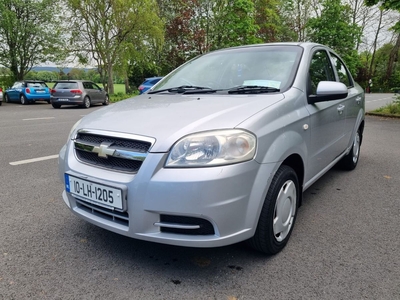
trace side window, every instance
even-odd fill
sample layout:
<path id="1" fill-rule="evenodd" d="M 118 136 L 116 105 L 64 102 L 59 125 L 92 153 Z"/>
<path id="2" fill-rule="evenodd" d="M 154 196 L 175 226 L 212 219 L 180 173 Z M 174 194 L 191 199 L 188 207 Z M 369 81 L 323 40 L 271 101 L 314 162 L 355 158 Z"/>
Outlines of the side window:
<path id="1" fill-rule="evenodd" d="M 351 78 L 347 69 L 343 63 L 337 56 L 330 52 L 334 66 L 336 69 L 339 77 L 339 81 L 343 83 L 348 87 L 354 86 L 353 85 Z"/>
<path id="2" fill-rule="evenodd" d="M 322 50 L 319 50 L 314 53 L 310 64 L 309 75 L 309 88 L 311 94 L 316 94 L 316 90 L 319 82 L 322 81 L 336 81 L 335 77 L 329 57 L 326 51 Z"/>
<path id="3" fill-rule="evenodd" d="M 101 88 L 97 85 L 95 83 L 91 83 L 90 82 L 91 86 L 92 89 L 101 90 Z"/>
<path id="4" fill-rule="evenodd" d="M 92 88 L 91 84 L 87 82 L 83 82 L 83 85 L 84 89 L 92 89 Z"/>

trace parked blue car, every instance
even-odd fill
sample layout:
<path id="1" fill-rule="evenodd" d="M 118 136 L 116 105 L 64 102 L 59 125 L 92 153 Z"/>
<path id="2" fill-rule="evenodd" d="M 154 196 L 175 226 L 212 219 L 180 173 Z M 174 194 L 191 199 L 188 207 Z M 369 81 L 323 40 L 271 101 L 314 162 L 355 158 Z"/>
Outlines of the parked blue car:
<path id="1" fill-rule="evenodd" d="M 151 78 L 146 78 L 144 82 L 140 85 L 138 89 L 139 89 L 139 94 L 143 94 L 144 93 L 148 90 L 163 78 L 161 77 L 149 77 Z"/>
<path id="2" fill-rule="evenodd" d="M 11 88 L 7 89 L 4 94 L 4 98 L 5 102 L 19 102 L 24 105 L 38 101 L 47 101 L 50 105 L 50 89 L 44 81 L 26 80 L 22 80 L 24 81 L 19 81 L 15 82 Z"/>

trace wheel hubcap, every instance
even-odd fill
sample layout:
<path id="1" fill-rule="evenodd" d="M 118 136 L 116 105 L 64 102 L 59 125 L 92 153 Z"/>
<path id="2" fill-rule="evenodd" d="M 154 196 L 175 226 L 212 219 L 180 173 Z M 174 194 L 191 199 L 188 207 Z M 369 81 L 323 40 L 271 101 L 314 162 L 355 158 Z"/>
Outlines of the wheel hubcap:
<path id="1" fill-rule="evenodd" d="M 358 132 L 357 132 L 354 139 L 353 146 L 353 163 L 356 163 L 358 159 L 359 155 L 360 147 L 360 136 Z"/>
<path id="2" fill-rule="evenodd" d="M 276 240 L 279 242 L 283 241 L 289 233 L 292 226 L 296 211 L 297 193 L 295 183 L 291 180 L 287 180 L 284 184 L 279 192 L 276 202 L 274 212 L 273 229 Z"/>

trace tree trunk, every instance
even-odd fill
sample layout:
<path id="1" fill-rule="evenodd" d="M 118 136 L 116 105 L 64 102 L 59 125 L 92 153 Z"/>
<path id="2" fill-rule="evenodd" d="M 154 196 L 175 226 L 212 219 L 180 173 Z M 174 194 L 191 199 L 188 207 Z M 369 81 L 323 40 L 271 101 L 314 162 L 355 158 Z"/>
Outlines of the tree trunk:
<path id="1" fill-rule="evenodd" d="M 373 71 L 375 58 L 377 45 L 378 36 L 379 36 L 381 28 L 383 14 L 383 10 L 380 10 L 379 22 L 378 27 L 376 32 L 374 41 L 373 46 L 373 50 L 370 64 L 368 72 L 368 79 L 372 77 L 373 75 Z"/>
<path id="2" fill-rule="evenodd" d="M 385 77 L 385 82 L 388 83 L 390 83 L 389 82 L 394 70 L 394 65 L 398 58 L 398 53 L 400 49 L 400 33 L 398 33 L 396 43 L 391 52 L 389 58 L 388 65 Z"/>
<path id="3" fill-rule="evenodd" d="M 124 75 L 125 91 L 126 94 L 130 94 L 132 92 L 130 87 L 129 84 L 129 79 L 127 75 L 127 72 L 123 72 L 125 73 Z"/>
<path id="4" fill-rule="evenodd" d="M 107 67 L 108 69 L 108 92 L 110 95 L 114 94 L 114 90 L 113 77 L 113 71 L 111 63 L 110 65 L 109 63 Z"/>

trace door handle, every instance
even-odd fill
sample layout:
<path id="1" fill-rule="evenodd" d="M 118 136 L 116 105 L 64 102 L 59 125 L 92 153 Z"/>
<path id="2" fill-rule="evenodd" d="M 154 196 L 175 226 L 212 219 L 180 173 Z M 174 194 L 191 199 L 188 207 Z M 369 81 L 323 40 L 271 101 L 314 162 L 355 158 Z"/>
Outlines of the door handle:
<path id="1" fill-rule="evenodd" d="M 337 108 L 339 114 L 343 114 L 344 108 L 345 110 L 345 105 L 339 105 Z"/>

